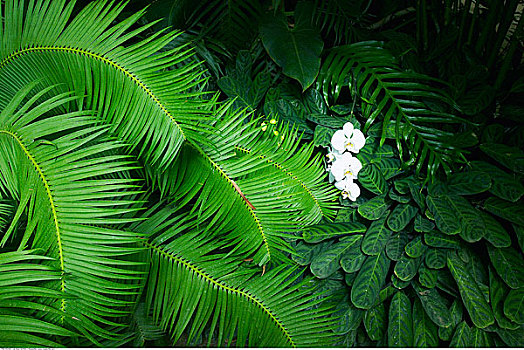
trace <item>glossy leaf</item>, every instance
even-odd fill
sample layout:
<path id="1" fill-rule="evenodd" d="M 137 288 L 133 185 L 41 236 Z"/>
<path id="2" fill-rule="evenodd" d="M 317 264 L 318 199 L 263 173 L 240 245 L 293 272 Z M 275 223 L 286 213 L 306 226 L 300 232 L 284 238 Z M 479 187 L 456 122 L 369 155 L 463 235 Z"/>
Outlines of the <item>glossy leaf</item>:
<path id="1" fill-rule="evenodd" d="M 395 274 L 392 274 L 391 277 L 391 281 L 393 286 L 397 289 L 403 289 L 409 286 L 410 285 L 410 281 L 403 281 L 398 278 Z"/>
<path id="2" fill-rule="evenodd" d="M 455 237 L 443 234 L 435 230 L 424 234 L 424 242 L 429 246 L 439 248 L 460 248 L 459 240 Z"/>
<path id="3" fill-rule="evenodd" d="M 506 298 L 504 302 L 504 315 L 514 322 L 518 324 L 524 324 L 524 287 L 519 289 L 514 289 L 510 291 Z"/>
<path id="4" fill-rule="evenodd" d="M 492 197 L 486 200 L 483 205 L 486 210 L 502 218 L 518 225 L 524 226 L 524 206 L 514 203 L 502 200 L 498 198 Z"/>
<path id="5" fill-rule="evenodd" d="M 521 253 L 512 248 L 493 248 L 488 245 L 488 250 L 491 261 L 497 273 L 507 285 L 514 289 L 516 289 L 524 287 L 524 260 Z"/>
<path id="6" fill-rule="evenodd" d="M 395 233 L 391 236 L 386 246 L 386 252 L 389 258 L 394 261 L 398 261 L 401 257 L 404 251 L 404 249 L 408 241 L 408 236 L 406 232 L 400 231 L 402 232 Z"/>
<path id="7" fill-rule="evenodd" d="M 453 210 L 451 205 L 447 196 L 442 196 L 434 197 L 429 195 L 426 197 L 426 201 L 428 208 L 433 215 L 434 216 L 436 225 L 440 231 L 444 233 L 449 235 L 453 235 L 459 233 L 461 229 L 460 222 L 456 212 Z"/>
<path id="8" fill-rule="evenodd" d="M 423 287 L 428 288 L 433 288 L 436 286 L 438 277 L 437 271 L 433 269 L 428 268 L 425 264 L 421 264 L 419 268 L 418 274 L 419 276 L 418 278 L 419 282 Z"/>
<path id="9" fill-rule="evenodd" d="M 332 330 L 335 334 L 339 335 L 348 333 L 349 331 L 356 330 L 359 326 L 364 316 L 364 311 L 355 307 L 351 303 L 346 300 L 344 300 L 335 307 L 335 311 L 332 315 L 339 321 L 332 326 Z"/>
<path id="10" fill-rule="evenodd" d="M 374 197 L 366 202 L 362 204 L 358 207 L 358 211 L 361 216 L 369 220 L 376 220 L 382 217 L 387 210 L 388 206 L 385 202 L 385 195 L 384 195 Z"/>
<path id="11" fill-rule="evenodd" d="M 388 347 L 413 347 L 413 324 L 411 303 L 409 299 L 402 291 L 398 291 L 392 298 L 389 309 L 388 326 Z"/>
<path id="12" fill-rule="evenodd" d="M 360 238 L 353 243 L 344 252 L 341 256 L 340 260 L 340 264 L 343 270 L 347 273 L 351 273 L 355 272 L 359 270 L 366 259 L 366 257 L 361 250 L 362 235 Z"/>
<path id="13" fill-rule="evenodd" d="M 508 292 L 508 287 L 504 284 L 500 278 L 494 271 L 490 266 L 489 272 L 490 290 L 490 300 L 492 309 L 496 320 L 499 327 L 513 330 L 519 328 L 519 325 L 511 321 L 504 313 L 504 303 L 506 299 Z"/>
<path id="14" fill-rule="evenodd" d="M 417 208 L 409 204 L 398 204 L 394 209 L 389 216 L 387 221 L 389 228 L 396 232 L 398 232 L 405 228 L 411 221 L 415 216 L 419 210 Z"/>
<path id="15" fill-rule="evenodd" d="M 368 255 L 377 255 L 383 251 L 391 235 L 392 231 L 385 227 L 385 223 L 387 216 L 385 215 L 380 219 L 372 222 L 363 238 L 361 248 L 364 253 Z"/>
<path id="16" fill-rule="evenodd" d="M 446 265 L 447 253 L 445 249 L 434 248 L 432 247 L 427 249 L 425 256 L 425 263 L 429 268 L 434 269 L 440 269 L 445 267 Z"/>
<path id="17" fill-rule="evenodd" d="M 366 232 L 366 226 L 360 223 L 352 221 L 353 222 L 335 223 L 328 223 L 313 225 L 307 227 L 302 231 L 302 236 L 307 243 L 317 243 L 323 241 L 327 239 L 336 238 L 350 234 L 361 233 Z"/>
<path id="18" fill-rule="evenodd" d="M 500 248 L 509 247 L 511 244 L 511 239 L 505 228 L 491 215 L 481 211 L 481 217 L 483 222 L 486 229 L 485 231 L 484 238 L 495 247 Z"/>
<path id="19" fill-rule="evenodd" d="M 449 346 L 451 347 L 466 348 L 471 347 L 471 328 L 467 325 L 465 321 L 463 321 L 459 324 L 458 324 L 456 328 L 450 343 Z"/>
<path id="20" fill-rule="evenodd" d="M 381 158 L 377 161 L 374 161 L 374 163 L 379 169 L 386 181 L 398 175 L 403 173 L 400 160 L 395 158 Z"/>
<path id="21" fill-rule="evenodd" d="M 446 327 L 439 327 L 439 331 L 438 331 L 440 339 L 446 341 L 450 340 L 454 332 L 455 328 L 462 320 L 463 314 L 463 310 L 462 305 L 459 299 L 455 299 L 449 309 L 450 310 L 451 318 L 452 322 L 450 326 Z"/>
<path id="22" fill-rule="evenodd" d="M 434 229 L 435 225 L 433 222 L 425 218 L 419 213 L 415 216 L 414 223 L 414 227 L 415 231 L 420 232 L 429 232 Z"/>
<path id="23" fill-rule="evenodd" d="M 436 325 L 431 321 L 422 307 L 420 300 L 415 300 L 413 306 L 413 347 L 434 347 L 438 346 L 439 341 L 438 336 L 438 329 Z"/>
<path id="24" fill-rule="evenodd" d="M 355 246 L 358 247 L 362 238 L 362 235 L 354 235 L 352 236 L 345 237 L 338 242 L 333 244 L 328 247 L 323 249 L 312 259 L 310 268 L 312 273 L 319 278 L 327 278 L 339 269 L 341 257 L 347 252 L 352 250 Z"/>
<path id="25" fill-rule="evenodd" d="M 461 238 L 470 243 L 479 241 L 485 234 L 486 228 L 482 219 L 480 211 L 474 208 L 467 200 L 460 196 L 453 196 L 448 197 L 451 209 L 455 212 L 459 220 L 461 228 L 459 234 Z"/>
<path id="26" fill-rule="evenodd" d="M 486 177 L 490 177 L 492 180 L 492 185 L 489 192 L 502 199 L 513 202 L 518 201 L 524 193 L 524 186 L 521 182 L 520 179 L 513 174 L 509 174 L 500 168 L 492 164 L 480 161 L 475 161 L 471 163 L 473 168 L 484 173 Z"/>
<path id="27" fill-rule="evenodd" d="M 405 247 L 405 252 L 409 257 L 414 258 L 418 258 L 424 254 L 427 248 L 427 246 L 423 243 L 421 234 L 409 241 Z"/>
<path id="28" fill-rule="evenodd" d="M 366 164 L 358 174 L 358 181 L 363 187 L 371 192 L 379 195 L 387 193 L 388 187 L 387 182 L 382 174 L 374 164 Z"/>
<path id="29" fill-rule="evenodd" d="M 364 315 L 364 325 L 367 333 L 370 339 L 374 341 L 377 341 L 383 338 L 386 332 L 387 328 L 387 316 L 386 309 L 383 303 L 378 305 L 367 310 Z"/>
<path id="30" fill-rule="evenodd" d="M 415 276 L 417 272 L 419 267 L 423 260 L 423 256 L 416 258 L 410 258 L 407 254 L 403 253 L 400 259 L 396 263 L 394 268 L 394 272 L 396 276 L 400 279 L 404 281 L 410 281 Z"/>
<path id="31" fill-rule="evenodd" d="M 450 271 L 458 286 L 462 300 L 470 316 L 473 323 L 480 328 L 484 328 L 494 323 L 493 312 L 485 300 L 483 295 L 472 276 L 462 262 L 455 253 L 453 253 L 448 255 L 447 263 Z"/>
<path id="32" fill-rule="evenodd" d="M 487 191 L 491 186 L 491 178 L 483 172 L 477 171 L 469 171 L 465 172 L 455 173 L 448 179 L 447 186 L 449 194 L 456 195 L 471 195 L 481 193 Z"/>
<path id="33" fill-rule="evenodd" d="M 387 273 L 389 269 L 390 261 L 387 257 L 385 251 L 383 251 L 376 256 L 368 257 L 358 273 L 351 291 L 351 300 L 356 307 L 364 309 L 368 309 L 372 307 L 379 294 L 380 290 L 384 284 Z"/>
<path id="34" fill-rule="evenodd" d="M 413 285 L 415 291 L 417 295 L 420 300 L 425 311 L 431 320 L 437 325 L 441 327 L 448 327 L 452 325 L 452 316 L 450 311 L 447 307 L 444 298 L 438 293 L 437 289 L 433 288 L 425 288 L 418 284 L 419 283 L 414 282 Z"/>
<path id="35" fill-rule="evenodd" d="M 519 148 L 515 147 L 511 147 L 503 144 L 489 143 L 485 143 L 480 145 L 480 149 L 485 153 L 497 161 L 511 170 L 520 173 L 524 173 L 524 153 Z"/>

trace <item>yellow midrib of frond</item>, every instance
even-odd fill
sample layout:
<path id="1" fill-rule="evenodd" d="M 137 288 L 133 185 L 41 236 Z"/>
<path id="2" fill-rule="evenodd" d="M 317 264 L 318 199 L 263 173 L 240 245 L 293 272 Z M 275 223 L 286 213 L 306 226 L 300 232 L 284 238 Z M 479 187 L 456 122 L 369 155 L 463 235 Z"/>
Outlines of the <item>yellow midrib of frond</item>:
<path id="1" fill-rule="evenodd" d="M 111 59 L 84 49 L 58 46 L 36 46 L 15 51 L 6 57 L 0 64 L 0 70 L 2 70 L 8 63 L 16 58 L 28 53 L 37 52 L 64 52 L 88 56 L 107 64 L 115 68 L 129 78 L 143 90 L 171 120 L 180 132 L 184 140 L 187 140 L 184 132 L 173 116 L 159 99 L 152 91 L 149 87 L 144 84 L 137 76 Z"/>
<path id="2" fill-rule="evenodd" d="M 61 237 L 61 232 L 58 221 L 58 217 L 56 208 L 55 204 L 50 188 L 49 183 L 43 171 L 35 159 L 29 151 L 25 146 L 23 142 L 17 134 L 11 131 L 7 130 L 0 130 L 0 134 L 5 134 L 12 137 L 18 144 L 33 165 L 38 174 L 41 179 L 48 197 L 55 227 L 59 257 L 59 260 L 61 272 L 61 284 L 60 288 L 61 292 L 65 292 L 64 269 L 64 260 L 62 244 Z M 61 311 L 65 311 L 65 299 L 62 299 L 61 304 Z"/>
<path id="3" fill-rule="evenodd" d="M 289 332 L 278 318 L 272 313 L 270 309 L 254 296 L 240 289 L 231 287 L 214 279 L 206 273 L 186 260 L 163 250 L 160 247 L 148 242 L 144 241 L 143 244 L 156 251 L 160 254 L 183 265 L 187 268 L 191 270 L 202 278 L 221 289 L 243 297 L 249 300 L 266 313 L 282 331 L 284 334 L 291 347 L 295 348 L 296 344 L 293 340 Z"/>

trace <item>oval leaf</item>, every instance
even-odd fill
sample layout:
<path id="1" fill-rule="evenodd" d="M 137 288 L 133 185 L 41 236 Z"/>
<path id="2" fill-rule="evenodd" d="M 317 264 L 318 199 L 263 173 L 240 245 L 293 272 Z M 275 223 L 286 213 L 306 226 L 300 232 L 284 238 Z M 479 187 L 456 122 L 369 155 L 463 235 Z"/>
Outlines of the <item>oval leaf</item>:
<path id="1" fill-rule="evenodd" d="M 422 307 L 420 300 L 415 300 L 413 307 L 413 347 L 434 347 L 438 346 L 438 329 L 436 325 L 429 319 L 426 313 Z"/>
<path id="2" fill-rule="evenodd" d="M 388 225 L 392 230 L 396 232 L 400 231 L 406 227 L 416 215 L 418 211 L 416 207 L 409 204 L 398 204 L 389 216 L 387 221 Z"/>
<path id="3" fill-rule="evenodd" d="M 361 216 L 369 220 L 376 220 L 382 217 L 387 210 L 388 206 L 385 202 L 385 195 L 380 195 L 382 196 L 377 196 L 359 206 L 358 211 Z"/>
<path id="4" fill-rule="evenodd" d="M 384 283 L 390 265 L 390 261 L 387 257 L 384 251 L 375 256 L 368 257 L 362 266 L 354 282 L 351 292 L 351 300 L 356 307 L 364 309 L 369 309 L 378 297 L 380 290 Z"/>
<path id="5" fill-rule="evenodd" d="M 388 325 L 388 347 L 413 347 L 413 323 L 411 309 L 411 303 L 409 299 L 402 291 L 398 291 L 393 297 L 390 303 Z"/>
<path id="6" fill-rule="evenodd" d="M 361 248 L 364 253 L 368 255 L 376 255 L 380 253 L 384 248 L 388 240 L 391 235 L 392 231 L 385 227 L 386 215 L 383 218 L 373 222 L 371 224 L 363 238 Z"/>
<path id="7" fill-rule="evenodd" d="M 520 324 L 524 324 L 524 287 L 519 289 L 515 289 L 510 291 L 504 302 L 504 314 L 511 320 L 516 323 Z"/>
<path id="8" fill-rule="evenodd" d="M 384 304 L 380 304 L 366 311 L 364 317 L 364 325 L 367 333 L 370 339 L 374 341 L 379 341 L 384 337 L 386 329 L 387 321 L 387 317 L 386 310 Z"/>
<path id="9" fill-rule="evenodd" d="M 488 245 L 488 252 L 493 266 L 498 274 L 507 285 L 514 289 L 516 289 L 524 287 L 524 264 L 522 255 L 513 248 L 493 248 Z"/>
<path id="10" fill-rule="evenodd" d="M 383 194 L 387 193 L 388 187 L 385 179 L 378 169 L 374 164 L 366 164 L 358 174 L 358 180 L 363 187 L 373 193 L 378 194 Z"/>
<path id="11" fill-rule="evenodd" d="M 446 234 L 451 235 L 459 233 L 461 229 L 460 222 L 455 212 L 452 208 L 447 196 L 442 196 L 434 197 L 428 195 L 426 198 L 426 203 L 435 220 L 436 225 L 439 229 L 441 231 Z"/>

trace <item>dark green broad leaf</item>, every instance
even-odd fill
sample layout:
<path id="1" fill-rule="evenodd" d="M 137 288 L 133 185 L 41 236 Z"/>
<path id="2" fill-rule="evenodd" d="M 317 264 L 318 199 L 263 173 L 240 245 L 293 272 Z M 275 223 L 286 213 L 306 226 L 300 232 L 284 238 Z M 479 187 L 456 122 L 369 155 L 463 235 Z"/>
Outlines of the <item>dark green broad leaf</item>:
<path id="1" fill-rule="evenodd" d="M 514 225 L 512 225 L 514 229 L 521 252 L 524 252 L 524 226 Z"/>
<path id="2" fill-rule="evenodd" d="M 489 143 L 485 143 L 480 145 L 480 149 L 485 153 L 497 161 L 501 164 L 513 171 L 520 173 L 524 173 L 524 152 L 516 147 L 512 147 L 502 144 Z"/>
<path id="3" fill-rule="evenodd" d="M 423 236 L 419 235 L 414 238 L 406 245 L 404 250 L 409 257 L 413 258 L 417 258 L 423 255 L 427 248 L 427 247 L 422 241 L 422 237 Z"/>
<path id="4" fill-rule="evenodd" d="M 368 309 L 372 307 L 379 294 L 380 290 L 384 284 L 387 273 L 390 265 L 390 261 L 383 250 L 382 252 L 375 256 L 368 257 L 362 266 L 354 282 L 351 292 L 351 300 L 356 307 L 364 309 Z"/>
<path id="5" fill-rule="evenodd" d="M 327 278 L 339 269 L 341 257 L 345 255 L 349 251 L 356 246 L 358 247 L 362 239 L 362 235 L 354 235 L 352 236 L 345 237 L 338 242 L 333 244 L 319 252 L 316 256 L 313 257 L 310 267 L 312 273 L 319 278 Z"/>
<path id="6" fill-rule="evenodd" d="M 390 259 L 394 261 L 398 261 L 401 257 L 404 251 L 404 249 L 409 239 L 407 233 L 403 231 L 392 234 L 386 246 L 386 251 L 387 255 Z"/>
<path id="7" fill-rule="evenodd" d="M 424 241 L 427 245 L 431 247 L 456 249 L 460 248 L 460 244 L 459 240 L 455 237 L 446 235 L 435 230 L 424 234 Z"/>
<path id="8" fill-rule="evenodd" d="M 320 244 L 308 244 L 303 242 L 299 242 L 295 248 L 295 252 L 291 256 L 293 260 L 298 264 L 302 266 L 310 264 L 313 256 L 315 256 L 324 249 L 328 249 L 332 244 L 334 242 L 328 241 Z"/>
<path id="9" fill-rule="evenodd" d="M 519 225 L 524 226 L 524 205 L 518 203 L 514 203 L 502 200 L 498 198 L 492 197 L 486 200 L 483 205 L 486 210 L 498 216 L 515 224 Z"/>
<path id="10" fill-rule="evenodd" d="M 385 144 L 380 146 L 378 141 L 373 142 L 366 142 L 366 145 L 361 149 L 357 155 L 357 157 L 361 162 L 366 163 L 378 163 L 380 159 L 391 158 L 395 156 L 394 148 L 389 145 Z"/>
<path id="11" fill-rule="evenodd" d="M 466 268 L 470 273 L 479 288 L 483 294 L 487 303 L 489 303 L 489 276 L 487 270 L 485 266 L 485 262 L 481 259 L 479 255 L 475 253 L 470 247 L 465 247 L 458 251 L 459 255 L 466 264 Z"/>
<path id="12" fill-rule="evenodd" d="M 394 187 L 397 192 L 401 194 L 405 195 L 410 193 L 409 184 L 411 183 L 419 185 L 421 185 L 422 184 L 413 177 L 414 176 L 410 176 L 405 178 L 396 180 L 394 183 Z"/>
<path id="13" fill-rule="evenodd" d="M 397 202 L 405 204 L 410 202 L 411 201 L 411 197 L 408 195 L 403 195 L 399 194 L 392 188 L 391 188 L 388 193 L 388 197 L 393 200 Z"/>
<path id="14" fill-rule="evenodd" d="M 460 221 L 456 213 L 453 209 L 448 197 L 443 195 L 437 197 L 429 196 L 429 194 L 426 198 L 426 202 L 429 210 L 432 214 L 434 216 L 436 225 L 440 231 L 444 233 L 449 235 L 453 235 L 459 233 L 461 229 Z"/>
<path id="15" fill-rule="evenodd" d="M 480 171 L 467 171 L 469 172 L 454 173 L 448 180 L 447 186 L 449 194 L 458 195 L 471 195 L 481 193 L 487 191 L 491 186 L 491 178 L 484 173 Z"/>
<path id="16" fill-rule="evenodd" d="M 339 320 L 332 328 L 332 330 L 335 334 L 340 335 L 345 334 L 350 331 L 357 329 L 361 322 L 364 315 L 364 311 L 355 307 L 349 301 L 345 300 L 335 306 L 335 312 L 331 315 Z"/>
<path id="17" fill-rule="evenodd" d="M 388 180 L 398 175 L 403 173 L 401 166 L 401 161 L 396 158 L 381 158 L 372 162 L 378 167 L 378 168 L 386 180 Z"/>
<path id="18" fill-rule="evenodd" d="M 366 255 L 363 254 L 360 247 L 362 243 L 362 234 L 359 239 L 355 241 L 351 241 L 351 245 L 344 251 L 340 258 L 340 265 L 346 273 L 352 273 L 357 271 L 360 269 L 366 258 Z"/>
<path id="19" fill-rule="evenodd" d="M 411 195 L 412 198 L 422 211 L 424 211 L 426 207 L 425 198 L 424 194 L 422 192 L 423 187 L 421 184 L 413 182 L 409 182 L 408 185 Z"/>
<path id="20" fill-rule="evenodd" d="M 374 307 L 385 302 L 388 299 L 395 294 L 397 290 L 392 286 L 391 285 L 387 285 L 389 286 L 385 287 L 380 291 L 378 299 L 377 299 L 372 307 Z"/>
<path id="21" fill-rule="evenodd" d="M 433 222 L 425 218 L 420 214 L 416 214 L 414 221 L 414 227 L 415 231 L 420 232 L 429 232 L 434 229 L 435 226 Z"/>
<path id="22" fill-rule="evenodd" d="M 338 212 L 335 219 L 335 223 L 344 223 L 356 221 L 356 209 L 348 207 L 342 207 Z"/>
<path id="23" fill-rule="evenodd" d="M 317 146 L 326 147 L 330 146 L 332 136 L 335 131 L 333 129 L 319 125 L 316 125 L 314 132 L 313 140 L 314 146 Z"/>
<path id="24" fill-rule="evenodd" d="M 434 248 L 432 247 L 427 249 L 425 256 L 425 264 L 431 269 L 440 269 L 446 267 L 447 251 L 444 249 Z"/>
<path id="25" fill-rule="evenodd" d="M 484 223 L 485 229 L 484 239 L 485 239 L 494 246 L 498 248 L 502 248 L 511 246 L 511 239 L 509 235 L 502 225 L 494 218 L 489 214 L 481 212 L 481 217 Z"/>
<path id="26" fill-rule="evenodd" d="M 485 234 L 486 229 L 480 211 L 474 208 L 469 202 L 469 201 L 462 197 L 453 195 L 448 197 L 451 208 L 459 219 L 461 228 L 459 235 L 464 240 L 471 243 L 479 241 Z"/>
<path id="27" fill-rule="evenodd" d="M 403 289 L 409 286 L 410 285 L 410 281 L 403 281 L 398 278 L 395 274 L 392 274 L 391 277 L 391 281 L 393 286 L 397 289 Z"/>
<path id="28" fill-rule="evenodd" d="M 378 169 L 376 165 L 372 164 L 366 164 L 359 173 L 358 178 L 359 183 L 366 189 L 373 193 L 380 195 L 380 194 L 384 194 L 387 192 L 388 188 L 387 182 L 382 174 Z"/>
<path id="29" fill-rule="evenodd" d="M 413 282 L 412 284 L 415 291 L 420 300 L 425 311 L 430 319 L 437 325 L 441 327 L 448 327 L 452 325 L 452 318 L 450 310 L 447 308 L 445 300 L 438 292 L 436 288 L 431 288 L 427 289 L 422 287 L 419 283 Z"/>
<path id="30" fill-rule="evenodd" d="M 369 220 L 376 220 L 382 217 L 385 213 L 388 207 L 388 206 L 385 202 L 385 195 L 381 195 L 372 198 L 358 207 L 358 211 L 361 216 Z"/>
<path id="31" fill-rule="evenodd" d="M 524 194 L 524 187 L 519 178 L 512 174 L 511 175 L 494 165 L 486 162 L 479 161 L 475 161 L 470 163 L 474 169 L 481 171 L 492 179 L 492 185 L 489 192 L 502 199 L 514 202 L 518 201 Z"/>
<path id="32" fill-rule="evenodd" d="M 473 326 L 470 330 L 470 347 L 477 348 L 493 347 L 493 342 L 490 335 L 485 331 L 479 328 Z"/>
<path id="33" fill-rule="evenodd" d="M 452 304 L 449 310 L 450 310 L 451 318 L 452 322 L 450 326 L 446 327 L 439 327 L 439 331 L 438 331 L 440 339 L 446 341 L 450 340 L 454 332 L 456 326 L 462 321 L 463 315 L 463 309 L 462 305 L 458 299 L 455 299 Z"/>
<path id="34" fill-rule="evenodd" d="M 356 277 L 357 273 L 358 272 L 353 272 L 351 273 L 346 273 L 344 278 L 345 282 L 348 286 L 352 286 Z"/>
<path id="35" fill-rule="evenodd" d="M 411 303 L 409 299 L 402 291 L 398 291 L 392 298 L 389 309 L 388 326 L 388 347 L 413 347 L 413 324 L 411 308 Z"/>
<path id="36" fill-rule="evenodd" d="M 524 287 L 519 289 L 514 289 L 510 291 L 506 298 L 504 302 L 504 314 L 511 320 L 516 323 L 520 324 L 524 324 Z"/>
<path id="37" fill-rule="evenodd" d="M 270 83 L 270 74 L 263 72 L 257 75 L 254 81 L 248 78 L 241 80 L 239 80 L 229 76 L 224 76 L 217 81 L 219 88 L 231 98 L 235 98 L 234 108 L 249 108 L 249 110 L 254 110 L 258 106 L 269 87 Z"/>
<path id="38" fill-rule="evenodd" d="M 493 312 L 498 325 L 502 328 L 509 329 L 515 329 L 519 328 L 519 325 L 513 322 L 505 316 L 503 307 L 508 291 L 508 287 L 504 284 L 500 278 L 493 270 L 490 265 L 489 271 L 490 289 L 490 299 Z"/>
<path id="39" fill-rule="evenodd" d="M 314 88 L 310 88 L 303 94 L 303 98 L 305 106 L 311 114 L 319 114 L 326 115 L 327 111 L 327 105 L 320 91 Z M 342 125 L 335 127 L 336 128 L 342 128 Z"/>
<path id="40" fill-rule="evenodd" d="M 279 13 L 274 16 L 270 14 L 266 15 L 262 21 L 260 27 L 260 32 L 263 44 L 269 55 L 278 65 L 282 67 L 284 74 L 297 80 L 301 83 L 304 91 L 314 83 L 320 67 L 320 57 L 323 47 L 323 42 L 318 31 L 311 26 L 304 18 L 303 14 L 308 12 L 307 4 L 303 5 L 297 5 L 295 12 L 295 23 L 292 29 L 288 24 L 287 18 L 283 14 Z"/>
<path id="41" fill-rule="evenodd" d="M 457 289 L 457 285 L 449 269 L 441 269 L 437 271 L 438 275 L 437 286 L 438 289 L 456 298 L 460 298 L 459 290 Z"/>
<path id="42" fill-rule="evenodd" d="M 380 219 L 372 222 L 363 238 L 361 246 L 362 252 L 368 255 L 377 255 L 384 250 L 386 244 L 391 235 L 392 231 L 385 227 L 385 223 L 387 215 L 385 215 Z"/>
<path id="43" fill-rule="evenodd" d="M 362 233 L 366 231 L 366 225 L 353 221 L 352 222 L 336 223 L 328 223 L 313 225 L 306 228 L 302 231 L 302 236 L 307 243 L 317 243 L 327 239 L 335 238 L 346 235 L 351 234 L 358 233 Z"/>
<path id="44" fill-rule="evenodd" d="M 494 323 L 494 318 L 492 310 L 486 301 L 482 292 L 479 288 L 475 280 L 470 273 L 462 260 L 454 253 L 449 253 L 447 261 L 448 267 L 459 288 L 460 294 L 463 302 L 468 312 L 473 323 L 476 326 L 480 328 L 484 328 Z"/>
<path id="45" fill-rule="evenodd" d="M 418 211 L 416 207 L 409 204 L 398 204 L 394 209 L 389 216 L 387 222 L 389 228 L 396 232 L 398 232 L 405 228 L 411 221 L 414 218 Z"/>
<path id="46" fill-rule="evenodd" d="M 519 252 L 512 248 L 494 248 L 488 245 L 488 252 L 493 266 L 498 274 L 507 285 L 513 289 L 516 289 L 524 287 L 524 259 Z"/>
<path id="47" fill-rule="evenodd" d="M 400 279 L 404 281 L 410 281 L 416 274 L 420 265 L 423 260 L 422 256 L 418 258 L 411 258 L 404 253 L 401 257 L 396 263 L 394 268 L 394 272 L 396 276 Z"/>
<path id="48" fill-rule="evenodd" d="M 336 129 L 342 129 L 345 122 L 348 121 L 343 118 L 322 114 L 316 113 L 306 115 L 306 119 L 314 123 L 329 128 L 327 129 L 332 129 L 332 136 Z"/>
<path id="49" fill-rule="evenodd" d="M 370 339 L 374 341 L 380 341 L 384 336 L 387 328 L 387 315 L 386 310 L 384 304 L 380 304 L 367 310 L 364 315 L 364 325 L 367 333 Z"/>
<path id="50" fill-rule="evenodd" d="M 508 330 L 500 328 L 496 329 L 496 332 L 508 347 L 519 348 L 520 348 L 524 347 L 524 326 L 521 325 L 521 328 L 514 330 Z"/>
<path id="51" fill-rule="evenodd" d="M 450 343 L 449 346 L 452 347 L 464 348 L 471 347 L 471 330 L 469 326 L 467 325 L 465 321 L 463 321 L 459 324 L 458 324 L 456 328 Z"/>
<path id="52" fill-rule="evenodd" d="M 421 285 L 426 288 L 433 288 L 436 286 L 438 278 L 437 270 L 431 269 L 424 265 L 426 264 L 421 264 L 418 271 L 418 278 Z"/>
<path id="53" fill-rule="evenodd" d="M 413 347 L 434 347 L 438 346 L 439 341 L 438 336 L 438 329 L 436 325 L 430 320 L 423 308 L 420 300 L 415 300 L 413 306 Z"/>

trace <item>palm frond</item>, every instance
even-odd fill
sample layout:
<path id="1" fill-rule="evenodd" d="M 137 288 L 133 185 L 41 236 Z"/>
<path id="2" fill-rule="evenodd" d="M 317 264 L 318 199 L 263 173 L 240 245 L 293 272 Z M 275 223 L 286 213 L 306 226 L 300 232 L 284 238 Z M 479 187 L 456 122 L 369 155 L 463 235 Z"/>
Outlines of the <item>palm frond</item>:
<path id="1" fill-rule="evenodd" d="M 152 233 L 151 240 L 145 244 L 151 248 L 151 266 L 146 297 L 147 303 L 152 308 L 154 317 L 176 342 L 185 330 L 188 335 L 189 343 L 205 331 L 209 331 L 209 341 L 216 340 L 218 346 L 226 345 L 268 347 L 293 347 L 320 346 L 328 344 L 334 335 L 324 330 L 335 321 L 329 316 L 333 311 L 329 307 L 321 305 L 321 298 L 308 287 L 308 280 L 299 281 L 301 274 L 295 269 L 282 266 L 271 270 L 263 276 L 258 276 L 257 270 L 242 266 L 242 256 L 229 252 L 228 244 L 198 225 L 195 214 L 179 213 L 173 208 L 167 207 L 153 214 L 148 221 L 138 224 L 137 231 Z"/>
<path id="2" fill-rule="evenodd" d="M 136 261 L 134 255 L 143 249 L 136 245 L 141 239 L 137 234 L 118 229 L 119 225 L 136 221 L 130 217 L 139 209 L 139 204 L 133 198 L 139 188 L 129 174 L 137 166 L 129 156 L 123 156 L 118 153 L 123 147 L 121 143 L 107 138 L 105 127 L 93 125 L 92 111 L 79 111 L 60 114 L 59 110 L 76 98 L 68 92 L 38 103 L 54 86 L 35 93 L 33 84 L 19 92 L 0 114 L 0 177 L 8 196 L 24 204 L 19 210 L 24 210 L 27 221 L 23 232 L 7 231 L 6 235 L 17 235 L 16 245 L 9 245 L 13 250 L 36 249 L 50 259 L 43 266 L 57 272 L 58 278 L 45 282 L 45 287 L 55 291 L 60 295 L 49 302 L 49 307 L 59 311 L 50 320 L 61 327 L 70 326 L 97 344 L 96 338 L 118 338 L 117 334 L 104 329 L 103 325 L 118 326 L 119 319 L 131 312 L 130 307 L 144 282 L 143 262 Z M 6 243 L 6 237 L 2 237 L 2 242 Z"/>
<path id="3" fill-rule="evenodd" d="M 4 229 L 6 229 L 8 224 L 10 220 L 10 216 L 13 214 L 14 210 L 13 206 L 9 201 L 1 200 L 0 201 L 0 233 L 4 234 Z"/>
<path id="4" fill-rule="evenodd" d="M 195 130 L 205 128 L 209 108 L 199 89 L 202 72 L 194 69 L 199 63 L 173 68 L 176 63 L 187 59 L 192 55 L 191 50 L 184 46 L 161 52 L 162 48 L 176 37 L 177 32 L 165 33 L 161 31 L 141 41 L 122 46 L 153 25 L 153 22 L 134 30 L 128 31 L 144 13 L 140 11 L 119 23 L 112 24 L 124 7 L 123 3 L 115 5 L 102 0 L 91 2 L 74 17 L 70 15 L 75 2 L 38 0 L 29 3 L 26 9 L 20 1 L 6 1 L 4 8 L 4 21 L 0 33 L 0 78 L 11 83 L 0 91 L 1 101 L 5 101 L 15 94 L 25 83 L 41 77 L 44 85 L 63 84 L 55 89 L 62 91 L 76 91 L 78 95 L 86 95 L 85 99 L 78 101 L 79 108 L 96 109 L 100 119 L 112 125 L 111 132 L 134 147 L 143 161 L 161 167 L 173 162 L 184 140 L 206 142 Z"/>
<path id="5" fill-rule="evenodd" d="M 366 121 L 364 132 L 382 115 L 382 129 L 381 144 L 385 139 L 387 129 L 394 122 L 397 147 L 405 164 L 410 165 L 416 164 L 417 175 L 426 164 L 428 178 L 434 176 L 441 166 L 448 173 L 452 163 L 461 160 L 463 151 L 453 143 L 454 130 L 448 130 L 447 125 L 459 123 L 472 124 L 448 111 L 456 106 L 451 98 L 439 87 L 443 82 L 425 75 L 402 70 L 393 56 L 378 42 L 363 42 L 335 48 L 328 56 L 323 65 L 319 79 L 322 83 L 324 92 L 332 96 L 335 102 L 348 76 L 350 77 L 350 90 L 361 99 L 363 107 L 362 113 Z"/>

